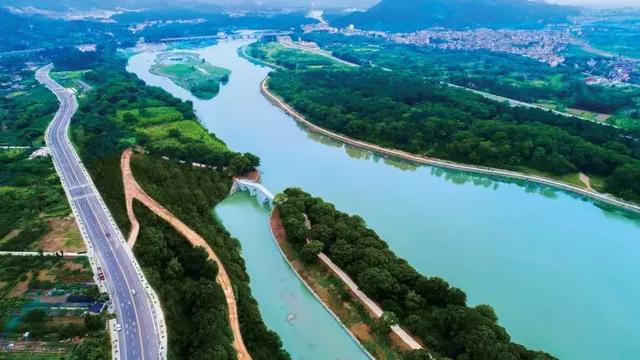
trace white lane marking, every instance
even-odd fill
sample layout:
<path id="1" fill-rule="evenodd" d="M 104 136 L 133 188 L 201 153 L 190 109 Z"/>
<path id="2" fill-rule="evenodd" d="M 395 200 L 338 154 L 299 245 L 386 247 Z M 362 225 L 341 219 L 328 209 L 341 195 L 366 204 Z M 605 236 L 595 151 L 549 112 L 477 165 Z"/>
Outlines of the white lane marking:
<path id="1" fill-rule="evenodd" d="M 111 248 L 113 255 L 114 253 L 115 262 L 122 273 L 123 273 L 124 281 L 126 284 L 126 288 L 130 289 L 132 288 L 125 274 L 124 270 L 119 262 L 114 249 L 112 247 L 109 241 L 107 241 L 108 248 Z M 128 300 L 129 304 L 132 304 L 133 310 L 135 314 L 136 322 L 140 322 L 139 316 L 136 307 L 132 303 L 133 299 L 133 295 L 128 291 Z M 141 354 L 143 360 L 144 360 L 144 343 L 142 339 L 141 331 L 137 331 L 140 342 Z M 89 206 L 95 217 L 96 212 L 96 211 L 93 205 L 92 199 L 88 199 Z M 98 219 L 96 215 L 96 219 L 98 220 L 98 225 L 103 234 L 106 233 L 101 223 L 99 217 Z"/>

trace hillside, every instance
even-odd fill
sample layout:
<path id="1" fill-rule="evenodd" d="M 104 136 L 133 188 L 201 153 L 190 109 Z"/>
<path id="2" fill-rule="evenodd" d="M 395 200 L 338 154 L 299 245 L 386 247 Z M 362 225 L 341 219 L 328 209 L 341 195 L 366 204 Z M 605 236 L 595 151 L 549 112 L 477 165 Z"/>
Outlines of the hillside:
<path id="1" fill-rule="evenodd" d="M 577 9 L 526 0 L 384 0 L 364 12 L 355 12 L 333 21 L 335 26 L 343 26 L 354 24 L 357 28 L 367 29 L 406 32 L 432 27 L 462 28 L 475 27 L 537 27 L 547 23 L 563 22 L 570 15 L 577 14 Z"/>

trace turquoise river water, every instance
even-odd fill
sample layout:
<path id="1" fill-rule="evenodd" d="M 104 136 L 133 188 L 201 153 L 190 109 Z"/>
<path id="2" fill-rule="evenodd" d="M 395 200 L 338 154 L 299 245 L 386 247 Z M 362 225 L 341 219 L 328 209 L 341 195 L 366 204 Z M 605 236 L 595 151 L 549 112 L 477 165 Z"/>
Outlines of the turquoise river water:
<path id="1" fill-rule="evenodd" d="M 262 183 L 275 193 L 291 186 L 298 186 L 335 204 L 339 210 L 360 215 L 388 242 L 391 248 L 424 274 L 440 276 L 467 292 L 470 305 L 490 303 L 514 340 L 531 348 L 543 350 L 563 359 L 631 359 L 640 354 L 640 308 L 640 260 L 640 217 L 558 190 L 528 182 L 519 182 L 393 160 L 344 145 L 307 131 L 262 96 L 258 86 L 271 69 L 253 64 L 237 55 L 237 49 L 248 41 L 229 41 L 195 51 L 211 63 L 232 70 L 230 81 L 213 100 L 199 101 L 167 79 L 150 74 L 149 69 L 158 53 L 148 51 L 130 57 L 128 69 L 149 84 L 159 86 L 181 99 L 191 100 L 203 124 L 236 151 L 255 153 L 262 159 Z M 303 286 L 283 261 L 268 231 L 267 210 L 245 194 L 235 194 L 215 208 L 215 215 L 242 244 L 253 290 L 268 326 L 279 333 L 294 359 L 357 359 L 365 356 L 348 336 Z"/>

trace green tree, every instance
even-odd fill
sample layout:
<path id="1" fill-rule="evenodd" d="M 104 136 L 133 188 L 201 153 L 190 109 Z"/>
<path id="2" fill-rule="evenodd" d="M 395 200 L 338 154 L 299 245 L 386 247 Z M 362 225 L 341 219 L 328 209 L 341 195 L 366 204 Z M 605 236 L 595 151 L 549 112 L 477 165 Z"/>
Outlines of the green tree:
<path id="1" fill-rule="evenodd" d="M 480 304 L 475 307 L 475 308 L 478 312 L 487 318 L 497 323 L 498 319 L 494 309 L 490 305 L 484 304 Z"/>
<path id="2" fill-rule="evenodd" d="M 384 335 L 388 334 L 391 330 L 390 327 L 398 324 L 399 322 L 398 318 L 395 313 L 389 311 L 385 311 L 378 319 L 376 319 L 372 327 L 372 328 L 376 333 Z"/>
<path id="3" fill-rule="evenodd" d="M 316 240 L 311 240 L 303 246 L 300 252 L 300 256 L 303 260 L 307 262 L 311 262 L 315 260 L 317 256 L 324 248 L 324 243 Z"/>

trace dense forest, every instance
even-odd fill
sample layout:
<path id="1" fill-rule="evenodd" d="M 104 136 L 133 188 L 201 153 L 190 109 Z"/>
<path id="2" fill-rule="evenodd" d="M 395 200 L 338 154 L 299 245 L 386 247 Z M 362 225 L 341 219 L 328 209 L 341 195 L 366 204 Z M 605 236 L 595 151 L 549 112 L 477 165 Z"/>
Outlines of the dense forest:
<path id="1" fill-rule="evenodd" d="M 508 106 L 459 89 L 399 72 L 389 72 L 374 68 L 347 71 L 326 70 L 280 71 L 272 73 L 268 87 L 317 125 L 359 139 L 391 148 L 396 148 L 419 154 L 467 163 L 525 171 L 531 169 L 557 175 L 582 172 L 604 178 L 605 184 L 602 190 L 633 201 L 640 201 L 640 145 L 637 138 L 621 130 L 551 113 L 547 111 Z"/>
<path id="2" fill-rule="evenodd" d="M 124 60 L 106 53 L 103 60 L 83 78 L 94 88 L 81 102 L 72 126 L 73 139 L 97 186 L 121 229 L 127 231 L 129 226 L 126 214 L 119 163 L 120 155 L 124 148 L 141 144 L 148 153 L 143 157 L 135 157 L 132 166 L 136 178 L 148 193 L 209 241 L 224 264 L 237 292 L 239 317 L 244 341 L 254 359 L 289 359 L 277 334 L 269 330 L 263 322 L 256 301 L 252 296 L 246 271 L 238 243 L 212 218 L 211 209 L 229 193 L 232 175 L 243 173 L 259 164 L 259 159 L 251 154 L 241 154 L 230 151 L 223 142 L 207 132 L 195 117 L 191 103 L 178 100 L 161 89 L 147 86 L 140 80 L 125 71 Z M 170 234 L 158 235 L 156 230 L 142 235 L 160 247 L 152 249 L 143 246 L 135 251 L 144 259 L 152 284 L 164 283 L 162 287 L 157 289 L 163 298 L 165 311 L 173 313 L 168 322 L 169 333 L 177 334 L 177 338 L 173 338 L 176 354 L 188 354 L 193 358 L 211 358 L 217 354 L 226 354 L 226 346 L 211 343 L 211 339 L 202 339 L 207 345 L 205 353 L 186 348 L 187 338 L 202 336 L 203 326 L 224 335 L 227 316 L 219 317 L 220 309 L 213 304 L 193 304 L 192 310 L 197 309 L 202 312 L 202 321 L 184 321 L 184 304 L 174 308 L 175 304 L 183 294 L 169 294 L 164 285 L 175 273 L 157 272 L 157 262 L 151 258 L 175 258 L 183 269 L 181 282 L 196 282 L 192 291 L 212 291 L 212 301 L 217 296 L 210 286 L 211 270 L 194 254 L 180 255 L 184 251 Z M 177 159 L 206 164 L 217 169 L 202 169 L 180 164 Z M 147 219 L 154 229 L 163 228 L 157 222 Z M 160 156 L 170 157 L 171 161 L 163 160 Z"/>
<path id="3" fill-rule="evenodd" d="M 640 113 L 637 108 L 640 97 L 640 88 L 629 86 L 611 86 L 589 85 L 585 83 L 585 71 L 598 73 L 598 68 L 589 65 L 592 60 L 599 64 L 607 62 L 607 58 L 584 52 L 572 47 L 561 55 L 566 57 L 565 66 L 552 67 L 545 63 L 519 55 L 483 50 L 447 50 L 430 47 L 413 46 L 393 43 L 381 39 L 320 33 L 303 34 L 303 39 L 316 42 L 324 48 L 332 51 L 334 56 L 354 63 L 366 65 L 371 64 L 396 71 L 409 71 L 428 78 L 447 82 L 530 103 L 538 103 L 560 110 L 575 109 L 613 115 L 605 121 L 611 124 L 634 129 L 640 128 Z M 599 71 L 609 72 L 604 68 Z"/>
<path id="4" fill-rule="evenodd" d="M 322 251 L 347 273 L 367 295 L 380 304 L 387 314 L 393 313 L 402 325 L 421 339 L 428 348 L 453 359 L 553 359 L 549 354 L 532 351 L 512 342 L 506 330 L 498 324 L 498 318 L 490 305 L 466 306 L 466 294 L 461 290 L 450 286 L 444 279 L 421 275 L 403 259 L 397 257 L 374 231 L 368 228 L 362 218 L 337 211 L 333 205 L 313 197 L 299 189 L 290 188 L 276 198 L 276 206 L 280 213 L 287 236 L 292 245 L 303 253 L 311 251 Z M 427 359 L 418 351 L 407 355 L 408 359 Z M 305 223 L 305 215 L 311 224 L 309 229 Z M 321 244 L 310 249 L 315 242 Z"/>
<path id="5" fill-rule="evenodd" d="M 134 252 L 145 272 L 146 277 L 159 296 L 165 310 L 165 317 L 169 331 L 168 360 L 187 359 L 236 359 L 236 353 L 232 346 L 233 336 L 228 322 L 227 309 L 223 291 L 215 281 L 218 269 L 215 263 L 208 260 L 206 252 L 201 248 L 195 248 L 168 224 L 136 201 L 135 212 L 141 226 L 138 240 L 134 248 Z"/>
<path id="6" fill-rule="evenodd" d="M 0 88 L 0 145 L 37 146 L 44 145 L 43 137 L 46 127 L 57 108 L 57 102 L 55 96 L 45 88 L 36 82 L 33 71 L 24 70 L 20 71 L 10 72 L 0 74 L 0 83 L 8 83 L 13 85 L 15 89 L 11 90 Z"/>

